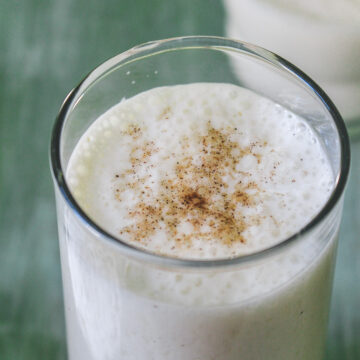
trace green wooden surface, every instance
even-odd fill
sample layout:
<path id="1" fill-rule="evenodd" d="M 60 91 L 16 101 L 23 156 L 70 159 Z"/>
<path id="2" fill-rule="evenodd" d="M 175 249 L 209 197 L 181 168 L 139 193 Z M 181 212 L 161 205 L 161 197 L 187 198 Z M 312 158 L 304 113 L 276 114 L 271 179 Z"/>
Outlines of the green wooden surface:
<path id="1" fill-rule="evenodd" d="M 224 13 L 220 0 L 105 0 L 0 0 L 0 360 L 35 359 L 66 359 L 66 354 L 59 256 L 57 240 L 54 201 L 48 162 L 48 147 L 51 128 L 55 117 L 65 95 L 91 69 L 106 59 L 136 44 L 150 40 L 182 35 L 200 34 L 223 35 Z M 352 170 L 345 203 L 345 214 L 342 227 L 328 340 L 327 360 L 343 359 L 348 360 L 360 359 L 360 286 L 360 243 L 357 238 L 360 233 L 359 209 L 360 199 L 360 142 L 354 139 L 352 143 L 353 159 Z"/>

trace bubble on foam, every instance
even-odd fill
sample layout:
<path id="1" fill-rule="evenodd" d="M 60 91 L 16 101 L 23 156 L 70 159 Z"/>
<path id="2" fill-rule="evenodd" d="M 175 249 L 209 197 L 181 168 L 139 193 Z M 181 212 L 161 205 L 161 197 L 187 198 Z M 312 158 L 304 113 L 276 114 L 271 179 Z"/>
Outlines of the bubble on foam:
<path id="1" fill-rule="evenodd" d="M 84 176 L 88 174 L 88 170 L 86 166 L 83 164 L 81 163 L 77 166 L 76 171 L 77 175 L 82 176 Z"/>
<path id="2" fill-rule="evenodd" d="M 73 187 L 77 187 L 79 183 L 79 179 L 78 178 L 70 177 L 69 177 L 68 181 L 70 186 Z"/>

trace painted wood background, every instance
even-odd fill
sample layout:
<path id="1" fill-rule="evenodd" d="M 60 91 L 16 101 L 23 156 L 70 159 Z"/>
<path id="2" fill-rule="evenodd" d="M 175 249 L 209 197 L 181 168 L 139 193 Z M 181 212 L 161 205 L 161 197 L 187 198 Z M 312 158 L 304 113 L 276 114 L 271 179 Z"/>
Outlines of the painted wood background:
<path id="1" fill-rule="evenodd" d="M 69 90 L 77 84 L 86 73 L 106 59 L 136 44 L 151 40 L 181 35 L 207 34 L 221 36 L 224 32 L 224 13 L 221 2 L 215 0 L 0 0 L 0 360 L 44 359 L 61 360 L 66 359 L 63 307 L 54 202 L 48 159 L 48 149 L 51 128 L 60 105 Z M 360 360 L 360 238 L 360 142 L 353 138 L 352 143 L 353 158 L 351 175 L 345 202 L 345 214 L 342 226 L 328 339 L 326 360 Z"/>

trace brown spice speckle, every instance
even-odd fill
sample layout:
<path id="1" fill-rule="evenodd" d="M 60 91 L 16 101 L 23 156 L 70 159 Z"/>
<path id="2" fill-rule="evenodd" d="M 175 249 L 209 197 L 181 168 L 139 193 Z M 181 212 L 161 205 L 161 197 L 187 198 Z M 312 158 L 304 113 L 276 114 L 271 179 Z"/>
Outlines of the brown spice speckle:
<path id="1" fill-rule="evenodd" d="M 155 200 L 151 187 L 143 186 L 150 176 L 138 177 L 137 170 L 142 166 L 153 166 L 148 161 L 157 150 L 154 143 L 147 142 L 141 147 L 135 147 L 130 159 L 131 167 L 126 173 L 133 179 L 124 186 L 139 190 L 139 202 L 129 210 L 129 216 L 135 220 L 134 225 L 123 228 L 120 233 L 128 233 L 133 241 L 145 242 L 160 229 L 165 230 L 168 236 L 176 240 L 176 246 L 191 246 L 192 240 L 197 238 L 208 239 L 217 239 L 230 247 L 233 243 L 245 243 L 244 232 L 249 225 L 249 221 L 257 222 L 261 219 L 248 218 L 242 215 L 239 207 L 253 207 L 257 204 L 256 195 L 260 190 L 255 182 L 239 181 L 233 192 L 229 191 L 225 177 L 236 173 L 243 173 L 235 169 L 242 157 L 249 155 L 253 156 L 257 159 L 257 163 L 261 163 L 261 157 L 256 151 L 257 146 L 262 147 L 267 143 L 253 143 L 246 147 L 242 147 L 237 143 L 231 140 L 231 134 L 234 128 L 216 130 L 208 121 L 207 134 L 198 138 L 201 149 L 201 164 L 195 163 L 192 156 L 186 154 L 186 150 L 189 146 L 189 139 L 184 138 L 180 141 L 185 154 L 175 163 L 175 176 L 166 176 L 160 182 L 160 190 Z M 192 229 L 191 236 L 180 231 L 179 226 L 184 222 L 190 224 Z M 135 139 L 141 135 L 141 128 L 135 127 L 128 133 Z M 171 109 L 165 109 L 161 116 L 166 117 Z M 116 192 L 116 198 L 120 199 L 120 195 Z M 149 196 L 153 201 L 149 204 Z"/>

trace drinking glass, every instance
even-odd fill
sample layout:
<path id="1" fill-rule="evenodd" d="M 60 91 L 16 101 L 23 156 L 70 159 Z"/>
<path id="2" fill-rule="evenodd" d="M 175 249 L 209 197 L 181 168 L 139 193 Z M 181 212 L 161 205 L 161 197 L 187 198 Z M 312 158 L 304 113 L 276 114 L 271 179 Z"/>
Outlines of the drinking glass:
<path id="1" fill-rule="evenodd" d="M 185 360 L 246 360 L 250 359 L 265 360 L 320 360 L 323 355 L 327 325 L 339 226 L 342 210 L 344 190 L 349 170 L 350 155 L 348 138 L 343 121 L 330 99 L 314 82 L 297 68 L 275 54 L 253 45 L 224 38 L 199 36 L 175 38 L 147 43 L 133 48 L 105 62 L 89 74 L 68 96 L 62 106 L 54 127 L 51 142 L 51 166 L 55 188 L 67 332 L 69 360 Z M 228 259 L 188 260 L 160 255 L 138 248 L 111 235 L 84 212 L 71 193 L 67 181 L 67 169 L 70 157 L 81 136 L 99 116 L 124 99 L 156 87 L 200 82 L 228 83 L 242 86 L 270 99 L 304 118 L 313 129 L 322 145 L 333 170 L 335 186 L 326 204 L 303 228 L 288 238 L 274 245 L 251 254 Z"/>

